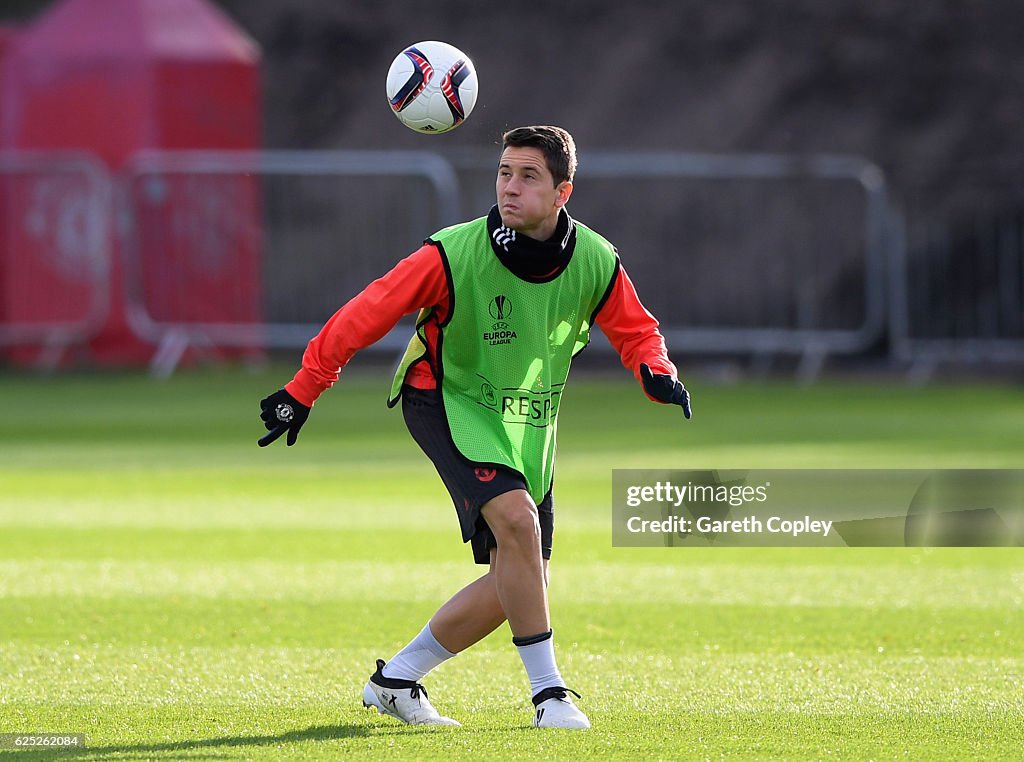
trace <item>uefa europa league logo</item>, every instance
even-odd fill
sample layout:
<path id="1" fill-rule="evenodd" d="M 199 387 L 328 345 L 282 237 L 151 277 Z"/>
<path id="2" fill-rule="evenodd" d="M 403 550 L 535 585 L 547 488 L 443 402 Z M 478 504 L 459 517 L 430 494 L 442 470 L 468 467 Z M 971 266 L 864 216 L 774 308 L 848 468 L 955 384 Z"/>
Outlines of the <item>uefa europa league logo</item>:
<path id="1" fill-rule="evenodd" d="M 508 319 L 512 313 L 512 306 L 510 301 L 505 295 L 497 295 L 489 304 L 488 309 L 489 313 L 493 319 L 500 321 Z"/>

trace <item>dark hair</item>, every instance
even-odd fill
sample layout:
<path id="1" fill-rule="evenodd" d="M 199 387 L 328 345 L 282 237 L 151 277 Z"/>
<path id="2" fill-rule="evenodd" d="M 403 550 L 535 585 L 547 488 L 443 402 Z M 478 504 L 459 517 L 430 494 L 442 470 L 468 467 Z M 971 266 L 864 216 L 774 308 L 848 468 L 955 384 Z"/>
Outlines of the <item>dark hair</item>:
<path id="1" fill-rule="evenodd" d="M 515 128 L 504 133 L 502 137 L 503 148 L 514 147 L 533 147 L 539 149 L 544 155 L 546 164 L 553 177 L 556 186 L 563 181 L 572 181 L 577 167 L 575 142 L 570 133 L 564 129 L 556 126 L 541 125 Z"/>

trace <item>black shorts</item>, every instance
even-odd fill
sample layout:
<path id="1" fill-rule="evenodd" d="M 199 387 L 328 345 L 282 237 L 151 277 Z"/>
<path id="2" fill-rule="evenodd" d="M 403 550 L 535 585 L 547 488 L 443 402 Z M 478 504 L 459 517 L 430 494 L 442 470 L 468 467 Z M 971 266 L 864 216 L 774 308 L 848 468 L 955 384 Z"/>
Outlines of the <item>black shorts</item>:
<path id="1" fill-rule="evenodd" d="M 475 463 L 464 457 L 456 448 L 451 435 L 440 392 L 436 390 L 421 390 L 407 385 L 402 387 L 402 408 L 406 424 L 413 438 L 432 462 L 452 498 L 460 523 L 463 542 L 471 542 L 475 563 L 490 564 L 490 549 L 497 547 L 496 539 L 481 513 L 482 506 L 495 497 L 513 490 L 529 490 L 521 474 L 509 469 Z M 537 507 L 541 532 L 541 546 L 543 558 L 550 559 L 554 524 L 552 495 L 550 491 Z"/>

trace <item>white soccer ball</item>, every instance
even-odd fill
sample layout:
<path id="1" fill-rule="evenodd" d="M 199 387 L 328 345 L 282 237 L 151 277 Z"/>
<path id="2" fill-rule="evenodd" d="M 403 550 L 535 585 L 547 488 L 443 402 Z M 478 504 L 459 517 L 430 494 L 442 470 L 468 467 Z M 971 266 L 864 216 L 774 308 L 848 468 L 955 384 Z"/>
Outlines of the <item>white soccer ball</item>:
<path id="1" fill-rule="evenodd" d="M 438 134 L 450 131 L 461 124 L 472 112 L 478 96 L 478 79 L 471 59 L 454 46 L 439 41 L 424 41 L 407 47 L 393 61 L 388 72 L 386 87 L 388 100 L 395 115 L 407 127 L 421 133 Z"/>

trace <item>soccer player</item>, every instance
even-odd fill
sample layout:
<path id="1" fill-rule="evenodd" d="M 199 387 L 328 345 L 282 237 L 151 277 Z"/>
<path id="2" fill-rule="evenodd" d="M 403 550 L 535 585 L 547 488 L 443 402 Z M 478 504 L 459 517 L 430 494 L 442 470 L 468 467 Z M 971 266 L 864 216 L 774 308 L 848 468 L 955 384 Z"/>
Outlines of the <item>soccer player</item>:
<path id="1" fill-rule="evenodd" d="M 531 125 L 504 133 L 496 180 L 497 203 L 485 217 L 443 229 L 337 311 L 305 349 L 301 368 L 286 386 L 261 401 L 261 417 L 269 432 L 258 443 L 264 447 L 287 432 L 287 445 L 293 445 L 318 396 L 335 383 L 350 357 L 386 334 L 402 316 L 418 310 L 416 328 L 392 384 L 389 407 L 401 402 L 408 430 L 436 468 L 455 505 L 464 542 L 470 542 L 475 561 L 490 569 L 446 601 L 413 639 L 388 662 L 379 660 L 363 691 L 363 704 L 410 724 L 460 724 L 437 713 L 420 681 L 428 672 L 484 638 L 507 620 L 530 683 L 535 727 L 590 728 L 589 719 L 574 703 L 556 664 L 547 598 L 548 566 L 553 538 L 553 464 L 559 403 L 572 358 L 588 344 L 590 327 L 596 322 L 653 401 L 681 406 L 686 419 L 691 415 L 689 396 L 668 356 L 657 322 L 640 302 L 612 244 L 567 214 L 576 164 L 574 138 L 560 127 Z"/>

